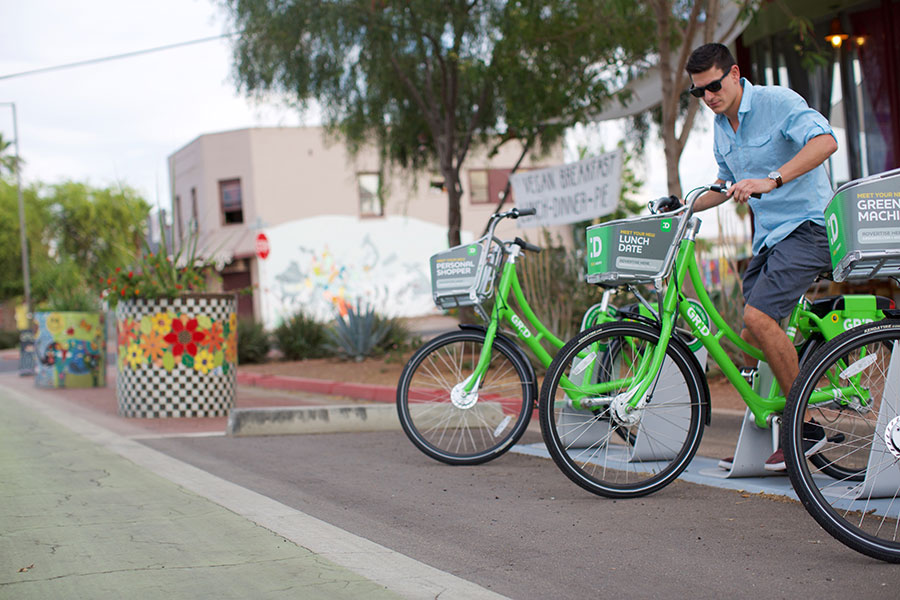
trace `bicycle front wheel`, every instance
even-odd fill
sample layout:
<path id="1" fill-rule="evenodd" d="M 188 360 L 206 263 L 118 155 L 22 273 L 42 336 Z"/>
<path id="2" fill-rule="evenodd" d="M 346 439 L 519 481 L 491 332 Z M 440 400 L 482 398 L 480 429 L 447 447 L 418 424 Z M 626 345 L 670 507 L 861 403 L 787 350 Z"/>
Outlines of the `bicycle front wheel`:
<path id="1" fill-rule="evenodd" d="M 882 321 L 850 330 L 828 342 L 813 359 L 803 366 L 786 403 L 782 440 L 787 469 L 794 489 L 807 510 L 828 533 L 852 549 L 883 561 L 900 562 L 900 427 L 900 355 L 897 344 L 900 339 L 900 323 Z"/>
<path id="2" fill-rule="evenodd" d="M 490 362 L 480 381 L 467 393 L 463 388 L 472 377 L 485 341 L 485 333 L 475 330 L 446 333 L 430 341 L 412 357 L 402 372 L 397 391 L 397 408 L 403 430 L 416 447 L 434 459 L 451 465 L 473 465 L 491 460 L 503 454 L 520 438 L 528 426 L 534 406 L 536 385 L 525 359 L 514 345 L 499 337 L 494 340 Z"/>
<path id="3" fill-rule="evenodd" d="M 626 421 L 617 417 L 613 405 L 614 399 L 635 384 L 638 370 L 648 362 L 659 341 L 659 331 L 642 324 L 614 322 L 581 332 L 564 346 L 551 363 L 541 389 L 539 411 L 545 443 L 556 464 L 574 483 L 595 494 L 616 498 L 636 497 L 652 493 L 669 484 L 686 468 L 700 444 L 708 406 L 708 389 L 703 374 L 685 345 L 673 338 L 668 346 L 659 376 L 650 388 L 647 403 Z"/>

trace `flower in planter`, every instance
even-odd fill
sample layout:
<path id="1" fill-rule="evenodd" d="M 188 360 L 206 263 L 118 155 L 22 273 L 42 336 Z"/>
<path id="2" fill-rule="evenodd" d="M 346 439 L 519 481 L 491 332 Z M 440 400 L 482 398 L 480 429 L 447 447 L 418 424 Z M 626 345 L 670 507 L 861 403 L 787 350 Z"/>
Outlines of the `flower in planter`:
<path id="1" fill-rule="evenodd" d="M 133 343 L 128 346 L 126 357 L 126 360 L 131 367 L 135 369 L 143 365 L 147 360 L 147 356 L 145 352 L 138 343 Z"/>
<path id="2" fill-rule="evenodd" d="M 138 326 L 135 321 L 128 319 L 123 319 L 118 325 L 118 342 L 120 346 L 129 346 L 138 336 Z"/>
<path id="3" fill-rule="evenodd" d="M 161 312 L 156 314 L 151 318 L 150 323 L 153 331 L 163 336 L 167 334 L 171 331 L 172 322 L 175 317 L 172 313 L 166 312 Z"/>
<path id="4" fill-rule="evenodd" d="M 172 320 L 172 328 L 169 334 L 164 337 L 165 342 L 171 346 L 173 355 L 176 357 L 186 353 L 192 357 L 196 356 L 198 349 L 197 344 L 203 343 L 205 335 L 202 331 L 198 331 L 198 319 L 182 320 L 186 317 Z"/>
<path id="5" fill-rule="evenodd" d="M 221 322 L 211 323 L 207 331 L 207 341 L 210 351 L 215 352 L 221 350 L 224 344 L 224 329 Z"/>
<path id="6" fill-rule="evenodd" d="M 163 357 L 168 347 L 163 335 L 164 334 L 154 329 L 148 333 L 144 334 L 141 340 L 141 345 L 151 362 L 157 366 L 162 366 Z"/>
<path id="7" fill-rule="evenodd" d="M 197 234 L 195 232 L 178 244 L 170 244 L 171 240 L 167 240 L 165 224 L 160 220 L 161 237 L 160 246 L 163 250 L 153 253 L 147 245 L 133 264 L 126 268 L 118 267 L 102 281 L 105 288 L 102 295 L 112 308 L 121 300 L 170 298 L 188 294 L 206 291 L 211 278 L 217 277 L 214 267 L 214 261 L 210 258 L 202 258 L 198 256 Z M 167 254 L 166 249 L 172 247 L 172 255 Z"/>
<path id="8" fill-rule="evenodd" d="M 194 369 L 204 374 L 206 374 L 214 368 L 215 368 L 215 359 L 212 353 L 206 350 L 200 350 L 197 354 L 194 361 Z"/>

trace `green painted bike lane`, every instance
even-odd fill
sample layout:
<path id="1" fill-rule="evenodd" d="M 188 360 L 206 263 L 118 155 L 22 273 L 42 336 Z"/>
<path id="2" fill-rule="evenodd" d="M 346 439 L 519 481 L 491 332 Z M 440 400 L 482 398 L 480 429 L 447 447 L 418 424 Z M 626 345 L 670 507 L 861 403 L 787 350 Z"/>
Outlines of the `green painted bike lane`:
<path id="1" fill-rule="evenodd" d="M 0 598 L 276 598 L 281 597 L 352 598 L 397 598 L 395 593 L 255 523 L 140 466 L 43 415 L 0 387 L 0 584 Z"/>

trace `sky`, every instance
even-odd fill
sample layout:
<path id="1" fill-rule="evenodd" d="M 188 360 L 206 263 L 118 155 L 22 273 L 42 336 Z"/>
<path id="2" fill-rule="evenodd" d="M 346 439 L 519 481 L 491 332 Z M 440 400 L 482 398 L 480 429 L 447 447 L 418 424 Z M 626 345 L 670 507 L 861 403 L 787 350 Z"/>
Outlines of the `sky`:
<path id="1" fill-rule="evenodd" d="M 228 40 L 224 39 L 108 62 L 0 80 L 0 131 L 7 140 L 13 139 L 12 108 L 1 103 L 15 102 L 21 155 L 25 162 L 23 180 L 53 183 L 71 178 L 104 187 L 122 182 L 139 190 L 149 202 L 169 204 L 167 157 L 201 134 L 253 126 L 299 125 L 298 113 L 272 104 L 259 105 L 239 96 L 231 79 L 231 54 Z M 0 0 L 0 76 L 214 36 L 230 31 L 224 12 L 210 0 L 87 0 L 76 2 L 61 0 Z"/>
<path id="2" fill-rule="evenodd" d="M 227 38 L 123 59 L 0 80 L 0 132 L 6 140 L 14 139 L 11 101 L 16 105 L 20 154 L 25 162 L 22 173 L 24 183 L 75 180 L 98 186 L 125 184 L 137 189 L 153 206 L 169 206 L 167 157 L 202 134 L 256 126 L 291 126 L 317 123 L 276 102 L 260 104 L 240 96 L 231 77 L 231 50 Z M 215 36 L 231 31 L 223 9 L 211 0 L 0 0 L 0 76 Z M 692 134 L 680 167 L 684 190 L 715 180 L 710 115 L 705 114 Z M 637 171 L 645 183 L 640 199 L 644 200 L 666 195 L 664 159 L 660 145 L 653 144 Z M 591 150 L 613 149 L 622 132 L 614 123 L 571 134 L 572 145 L 587 145 Z M 566 153 L 574 161 L 574 150 Z"/>

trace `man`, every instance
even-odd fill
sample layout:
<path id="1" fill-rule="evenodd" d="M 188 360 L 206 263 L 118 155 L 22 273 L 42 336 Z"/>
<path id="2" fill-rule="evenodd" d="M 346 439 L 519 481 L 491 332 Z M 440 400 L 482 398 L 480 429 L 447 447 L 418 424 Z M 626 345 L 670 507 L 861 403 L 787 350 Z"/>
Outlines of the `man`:
<path id="1" fill-rule="evenodd" d="M 754 86 L 742 77 L 729 50 L 723 44 L 706 44 L 693 50 L 686 67 L 692 82 L 691 94 L 702 100 L 715 113 L 714 152 L 719 168 L 717 183 L 734 182 L 726 194 L 710 192 L 697 199 L 695 210 L 704 210 L 722 203 L 730 198 L 739 203 L 749 203 L 754 215 L 753 256 L 743 277 L 743 293 L 745 301 L 743 339 L 763 352 L 781 389 L 786 395 L 799 372 L 798 357 L 792 342 L 781 328 L 779 321 L 785 317 L 821 271 L 830 269 L 830 257 L 824 224 L 824 210 L 833 192 L 823 163 L 837 148 L 836 138 L 827 120 L 790 89 L 776 86 Z M 825 442 L 823 428 L 808 422 L 803 436 L 813 438 L 808 445 L 807 456 L 819 451 Z M 768 470 L 784 470 L 783 454 L 780 449 L 765 463 Z M 726 458 L 720 466 L 731 468 Z M 760 199 L 750 198 L 754 193 L 762 194 Z"/>

